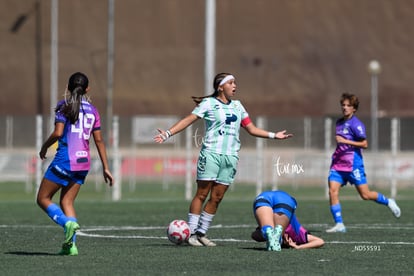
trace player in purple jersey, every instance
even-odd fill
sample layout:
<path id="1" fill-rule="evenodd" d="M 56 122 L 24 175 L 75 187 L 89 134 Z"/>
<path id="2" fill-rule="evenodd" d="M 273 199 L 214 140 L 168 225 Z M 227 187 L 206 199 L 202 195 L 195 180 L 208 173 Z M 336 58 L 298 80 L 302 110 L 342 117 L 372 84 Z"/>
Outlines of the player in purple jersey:
<path id="1" fill-rule="evenodd" d="M 39 155 L 42 160 L 46 158 L 46 154 L 49 147 L 58 141 L 58 145 L 55 157 L 49 166 L 42 180 L 37 196 L 37 203 L 47 214 L 53 221 L 64 228 L 65 240 L 59 253 L 61 255 L 78 255 L 78 250 L 76 246 L 76 232 L 80 227 L 77 222 L 76 213 L 74 207 L 74 201 L 90 169 L 90 158 L 89 139 L 92 134 L 102 163 L 104 180 L 112 186 L 113 182 L 113 178 L 108 165 L 106 150 L 100 128 L 100 117 L 98 111 L 88 100 L 86 94 L 89 89 L 89 82 L 87 76 L 82 73 L 78 72 L 70 76 L 65 95 L 65 99 L 59 102 L 55 110 L 55 125 L 54 130 L 42 146 Z M 52 197 L 61 189 L 60 198 L 60 206 L 52 202 Z"/>
<path id="2" fill-rule="evenodd" d="M 216 246 L 214 242 L 207 238 L 206 234 L 221 202 L 228 188 L 233 182 L 237 170 L 238 156 L 240 145 L 239 132 L 242 127 L 251 135 L 257 137 L 275 139 L 286 139 L 292 137 L 292 134 L 288 134 L 285 130 L 274 133 L 262 129 L 255 126 L 241 102 L 233 99 L 236 93 L 237 86 L 234 76 L 228 73 L 220 73 L 215 76 L 213 83 L 214 92 L 210 95 L 202 97 L 192 97 L 197 105 L 192 113 L 179 121 L 166 131 L 158 129 L 159 134 L 154 137 L 155 142 L 162 143 L 172 136 L 180 132 L 201 118 L 205 121 L 206 131 L 197 164 L 197 190 L 190 204 L 188 216 L 188 223 L 192 232 L 188 242 L 191 246 Z"/>
<path id="3" fill-rule="evenodd" d="M 329 186 L 330 209 L 336 225 L 325 232 L 346 232 L 346 228 L 343 222 L 339 197 L 339 192 L 340 188 L 348 183 L 355 186 L 361 198 L 365 200 L 371 200 L 389 207 L 396 218 L 400 217 L 401 213 L 400 209 L 394 199 L 389 199 L 380 193 L 369 189 L 366 178 L 362 154 L 362 150 L 368 147 L 364 125 L 355 115 L 359 105 L 359 101 L 356 96 L 345 92 L 340 99 L 343 117 L 337 120 L 336 125 L 336 138 L 337 146 L 335 151 L 332 156 L 332 161 L 328 178 Z"/>
<path id="4" fill-rule="evenodd" d="M 295 214 L 293 214 L 289 224 L 285 230 L 281 247 L 286 248 L 307 249 L 316 248 L 321 248 L 324 244 L 324 240 L 312 234 L 300 224 Z M 259 226 L 254 230 L 251 235 L 252 239 L 258 242 L 262 242 L 266 241 Z"/>

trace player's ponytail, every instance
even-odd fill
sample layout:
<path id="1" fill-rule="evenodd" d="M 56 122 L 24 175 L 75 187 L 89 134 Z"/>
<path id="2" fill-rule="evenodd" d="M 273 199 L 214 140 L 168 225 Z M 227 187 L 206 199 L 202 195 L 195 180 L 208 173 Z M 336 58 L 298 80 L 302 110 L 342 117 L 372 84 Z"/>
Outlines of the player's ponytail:
<path id="1" fill-rule="evenodd" d="M 87 77 L 84 73 L 77 72 L 72 75 L 69 79 L 67 90 L 70 93 L 65 93 L 65 104 L 57 107 L 55 111 L 61 111 L 69 120 L 71 124 L 75 124 L 79 118 L 79 114 L 81 106 L 82 98 L 86 93 L 86 89 L 88 88 L 88 84 L 89 82 Z"/>

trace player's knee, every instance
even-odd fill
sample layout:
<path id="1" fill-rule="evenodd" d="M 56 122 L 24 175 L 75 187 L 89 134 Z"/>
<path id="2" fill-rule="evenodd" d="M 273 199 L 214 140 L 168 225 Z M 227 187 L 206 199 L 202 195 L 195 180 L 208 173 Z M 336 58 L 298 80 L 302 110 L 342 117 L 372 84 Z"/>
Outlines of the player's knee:
<path id="1" fill-rule="evenodd" d="M 217 207 L 218 207 L 218 206 L 220 203 L 222 199 L 220 198 L 211 197 L 209 200 L 210 203 Z"/>
<path id="2" fill-rule="evenodd" d="M 222 200 L 224 198 L 224 194 L 218 193 L 213 193 L 211 196 L 210 200 L 214 202 L 218 205 Z"/>
<path id="3" fill-rule="evenodd" d="M 330 187 L 329 192 L 330 199 L 331 198 L 337 198 L 339 194 L 339 190 L 335 189 L 331 189 Z"/>
<path id="4" fill-rule="evenodd" d="M 60 200 L 60 207 L 61 205 L 63 210 L 64 209 L 73 208 L 73 202 L 74 204 L 73 200 L 68 199 L 64 198 Z"/>
<path id="5" fill-rule="evenodd" d="M 43 201 L 42 200 L 40 196 L 39 198 L 39 194 L 36 198 L 36 202 L 38 206 L 42 207 L 43 205 Z"/>
<path id="6" fill-rule="evenodd" d="M 207 196 L 206 194 L 198 193 L 194 196 L 200 201 L 203 202 L 206 200 Z"/>
<path id="7" fill-rule="evenodd" d="M 36 202 L 38 206 L 44 209 L 46 208 L 50 201 L 51 200 L 47 197 L 46 197 L 40 193 L 38 193 L 36 198 Z"/>

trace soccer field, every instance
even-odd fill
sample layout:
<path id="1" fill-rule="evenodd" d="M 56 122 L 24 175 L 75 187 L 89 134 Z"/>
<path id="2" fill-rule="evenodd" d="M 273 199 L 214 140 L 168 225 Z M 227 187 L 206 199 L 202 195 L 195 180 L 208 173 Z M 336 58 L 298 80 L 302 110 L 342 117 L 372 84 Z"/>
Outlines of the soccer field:
<path id="1" fill-rule="evenodd" d="M 1 275 L 210 275 L 274 275 L 282 273 L 296 275 L 412 275 L 414 271 L 414 210 L 412 202 L 412 191 L 407 191 L 402 198 L 397 200 L 402 210 L 402 217 L 396 220 L 387 207 L 357 199 L 355 190 L 349 187 L 344 191 L 343 214 L 349 232 L 329 234 L 324 231 L 332 222 L 327 200 L 323 196 L 323 189 L 311 189 L 287 190 L 298 199 L 297 215 L 302 224 L 309 230 L 326 241 L 325 246 L 319 249 L 305 250 L 284 249 L 280 252 L 266 252 L 264 243 L 256 243 L 249 238 L 255 227 L 255 222 L 252 212 L 252 204 L 255 194 L 254 186 L 238 186 L 233 190 L 229 190 L 221 205 L 208 234 L 219 246 L 196 248 L 184 245 L 176 246 L 168 241 L 165 234 L 168 223 L 174 219 L 186 219 L 189 202 L 184 200 L 182 185 L 173 185 L 164 191 L 161 184 L 139 185 L 134 193 L 126 194 L 121 202 L 110 202 L 106 191 L 96 192 L 86 186 L 80 193 L 76 205 L 81 230 L 77 238 L 79 256 L 57 256 L 63 237 L 63 230 L 56 225 L 36 206 L 33 195 L 22 194 L 9 187 L 4 191 L 5 184 L 1 184 L 0 204 L 1 264 Z"/>

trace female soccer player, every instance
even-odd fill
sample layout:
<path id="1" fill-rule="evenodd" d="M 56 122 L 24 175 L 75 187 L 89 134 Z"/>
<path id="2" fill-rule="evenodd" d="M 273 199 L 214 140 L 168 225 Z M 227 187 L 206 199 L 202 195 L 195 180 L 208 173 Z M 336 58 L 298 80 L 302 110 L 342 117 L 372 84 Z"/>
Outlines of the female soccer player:
<path id="1" fill-rule="evenodd" d="M 312 234 L 300 224 L 295 214 L 293 214 L 289 224 L 285 230 L 283 237 L 282 244 L 281 243 L 282 248 L 308 249 L 315 248 L 321 248 L 324 244 L 324 240 Z M 259 226 L 251 235 L 252 239 L 258 242 L 262 242 L 266 241 Z"/>
<path id="2" fill-rule="evenodd" d="M 42 160 L 46 158 L 47 149 L 58 140 L 58 146 L 55 157 L 49 166 L 42 180 L 37 196 L 37 203 L 47 214 L 53 221 L 64 228 L 65 238 L 60 255 L 78 255 L 78 250 L 75 243 L 76 238 L 75 234 L 80 227 L 77 221 L 74 206 L 75 199 L 87 175 L 90 168 L 90 156 L 89 139 L 92 134 L 103 166 L 103 174 L 105 182 L 109 181 L 109 185 L 113 185 L 113 178 L 109 169 L 105 147 L 100 128 L 100 116 L 97 109 L 90 103 L 86 95 L 89 89 L 87 76 L 82 73 L 78 72 L 70 76 L 65 95 L 65 99 L 59 102 L 55 110 L 55 125 L 54 130 L 42 146 L 39 155 Z M 52 197 L 61 189 L 60 198 L 60 206 L 52 202 Z"/>
<path id="3" fill-rule="evenodd" d="M 332 156 L 332 160 L 328 179 L 329 187 L 330 209 L 336 225 L 325 232 L 346 232 L 346 228 L 343 222 L 341 211 L 341 206 L 339 200 L 339 192 L 340 188 L 348 183 L 354 185 L 363 200 L 372 200 L 378 203 L 389 207 L 395 217 L 399 218 L 401 214 L 400 209 L 394 199 L 389 199 L 380 193 L 370 190 L 368 186 L 364 168 L 364 164 L 362 154 L 362 150 L 368 147 L 364 125 L 355 115 L 359 105 L 359 101 L 357 96 L 345 92 L 340 99 L 343 117 L 337 120 L 336 125 L 336 138 L 337 146 L 335 151 Z"/>
<path id="4" fill-rule="evenodd" d="M 292 137 L 292 134 L 287 134 L 285 130 L 274 133 L 256 127 L 250 119 L 248 114 L 239 100 L 232 100 L 236 92 L 236 86 L 235 77 L 228 73 L 221 73 L 216 75 L 213 83 L 214 91 L 211 95 L 203 97 L 192 97 L 197 105 L 191 114 L 179 121 L 166 131 L 158 129 L 159 133 L 153 139 L 158 143 L 162 143 L 173 135 L 180 132 L 200 118 L 205 119 L 206 131 L 198 159 L 197 170 L 197 190 L 189 207 L 188 222 L 192 234 L 188 242 L 191 246 L 215 246 L 216 244 L 207 238 L 206 234 L 221 201 L 229 186 L 233 183 L 236 171 L 240 146 L 239 133 L 242 126 L 251 136 L 274 139 L 286 139 Z M 209 195 L 209 200 L 203 205 Z"/>
<path id="5" fill-rule="evenodd" d="M 290 223 L 292 217 L 296 209 L 297 205 L 295 198 L 283 191 L 264 191 L 255 198 L 253 205 L 253 212 L 256 220 L 259 225 L 258 230 L 263 239 L 267 241 L 267 251 L 281 251 L 281 244 L 286 229 Z"/>

